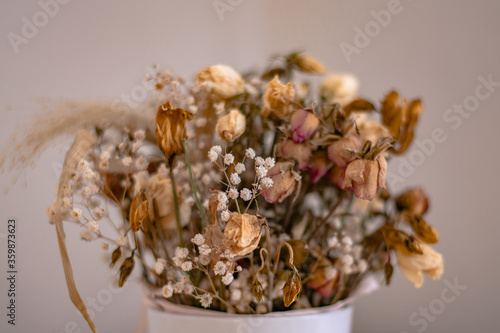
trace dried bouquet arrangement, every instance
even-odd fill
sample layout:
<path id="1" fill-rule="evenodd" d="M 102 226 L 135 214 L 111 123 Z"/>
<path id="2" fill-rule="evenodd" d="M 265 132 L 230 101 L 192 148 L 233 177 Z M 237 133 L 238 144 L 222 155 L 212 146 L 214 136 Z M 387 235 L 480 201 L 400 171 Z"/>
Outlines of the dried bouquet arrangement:
<path id="1" fill-rule="evenodd" d="M 68 102 L 55 111 L 39 118 L 21 151 L 29 145 L 34 153 L 48 144 L 47 140 L 59 134 L 78 134 L 66 157 L 55 201 L 48 211 L 49 221 L 56 225 L 71 298 L 93 327 L 74 284 L 65 241 L 63 222 L 79 224 L 83 241 L 99 242 L 108 253 L 109 264 L 119 278 L 122 287 L 134 271 L 138 271 L 156 300 L 232 313 L 247 314 L 326 306 L 348 299 L 364 279 L 378 273 L 390 284 L 394 264 L 417 288 L 422 285 L 424 273 L 434 280 L 443 273 L 443 258 L 430 247 L 439 240 L 437 232 L 423 217 L 429 207 L 425 192 L 418 188 L 393 195 L 386 187 L 387 162 L 394 155 L 403 154 L 411 144 L 422 107 L 420 100 L 407 101 L 395 91 L 389 92 L 378 106 L 357 96 L 358 81 L 350 75 L 328 75 L 314 93 L 309 82 L 296 78 L 325 73 L 325 69 L 317 60 L 299 53 L 273 58 L 264 74 L 250 73 L 243 75 L 223 64 L 200 70 L 192 84 L 168 71 L 156 69 L 145 77 L 144 83 L 149 89 L 146 97 L 134 105 L 120 101 L 112 103 Z M 26 160 L 30 157 L 21 154 L 16 159 Z"/>

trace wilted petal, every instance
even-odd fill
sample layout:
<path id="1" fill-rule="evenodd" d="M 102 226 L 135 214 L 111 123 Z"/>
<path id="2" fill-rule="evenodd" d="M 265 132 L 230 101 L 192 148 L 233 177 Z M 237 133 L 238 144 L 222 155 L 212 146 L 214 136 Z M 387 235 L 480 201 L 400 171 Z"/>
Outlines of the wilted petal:
<path id="1" fill-rule="evenodd" d="M 356 197 L 366 200 L 372 200 L 375 196 L 377 192 L 378 185 L 379 171 L 379 165 L 377 161 L 367 160 L 365 161 L 364 178 L 365 182 L 361 184 L 356 182 L 352 185 L 354 193 L 355 193 Z"/>
<path id="2" fill-rule="evenodd" d="M 358 150 L 361 148 L 359 138 L 354 135 L 350 135 L 346 137 L 338 140 L 331 144 L 328 148 L 328 155 L 331 160 L 340 168 L 346 169 L 348 163 L 354 159 L 353 155 L 345 148 L 356 150 Z"/>
<path id="3" fill-rule="evenodd" d="M 347 189 L 353 186 L 353 183 L 359 184 L 363 184 L 365 181 L 364 177 L 365 163 L 366 161 L 362 159 L 358 159 L 349 163 L 346 169 L 345 174 L 344 181 L 342 185 L 342 189 Z"/>
<path id="4" fill-rule="evenodd" d="M 385 189 L 386 187 L 386 179 L 387 163 L 385 158 L 381 155 L 380 154 L 377 160 L 379 166 L 378 179 L 378 188 L 382 188 Z"/>

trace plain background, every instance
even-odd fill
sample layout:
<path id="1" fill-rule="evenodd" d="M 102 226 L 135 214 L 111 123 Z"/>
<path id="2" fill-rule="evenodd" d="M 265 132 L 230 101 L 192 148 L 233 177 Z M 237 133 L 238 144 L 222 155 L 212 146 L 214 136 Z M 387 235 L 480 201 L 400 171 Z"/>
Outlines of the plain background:
<path id="1" fill-rule="evenodd" d="M 220 17 L 214 7 L 214 1 L 124 1 L 69 1 L 15 53 L 8 38 L 10 32 L 20 35 L 24 17 L 31 21 L 41 8 L 37 1 L 0 0 L 0 101 L 2 146 L 10 134 L 22 135 L 22 129 L 15 126 L 26 124 L 39 107 L 33 100 L 39 97 L 58 99 L 113 99 L 129 92 L 141 82 L 146 66 L 155 63 L 190 77 L 204 66 L 222 63 L 244 70 L 258 66 L 262 68 L 271 55 L 304 49 L 319 59 L 332 71 L 353 73 L 361 81 L 361 95 L 376 101 L 394 87 L 407 97 L 422 97 L 426 109 L 416 135 L 419 140 L 431 138 L 434 129 L 442 128 L 447 141 L 436 144 L 433 151 L 424 157 L 413 144 L 414 168 L 395 189 L 422 183 L 433 200 L 427 219 L 440 231 L 441 241 L 436 247 L 445 257 L 445 273 L 441 281 L 426 281 L 418 291 L 397 270 L 392 285 L 357 301 L 355 309 L 354 332 L 418 332 L 410 322 L 411 315 L 430 306 L 439 314 L 426 321 L 425 332 L 498 332 L 500 293 L 498 285 L 499 217 L 498 137 L 500 92 L 499 86 L 454 128 L 442 118 L 447 110 L 472 99 L 480 76 L 500 82 L 500 1 L 400 0 L 401 11 L 381 28 L 370 11 L 386 10 L 390 1 L 312 1 L 284 0 L 278 1 L 220 0 L 232 8 Z M 0 332 L 66 332 L 76 322 L 74 332 L 89 330 L 70 302 L 67 293 L 54 229 L 46 222 L 45 207 L 52 202 L 57 179 L 57 168 L 71 139 L 67 138 L 40 158 L 36 167 L 22 173 L 17 184 L 12 186 L 13 174 L 1 174 L 0 227 Z M 69 249 L 81 294 L 91 298 L 104 294 L 113 275 L 104 264 L 99 246 L 78 241 L 77 230 L 68 230 Z M 130 283 L 96 313 L 96 323 L 101 332 L 133 332 L 140 319 L 141 288 L 138 283 Z M 6 220 L 14 216 L 18 221 L 18 294 L 17 325 L 12 327 L 6 323 Z M 340 49 L 343 42 L 354 46 L 357 29 L 372 28 L 370 41 L 348 60 Z M 454 301 L 439 308 L 445 281 L 456 280 L 467 287 Z M 390 167 L 392 174 L 398 174 L 402 160 L 392 160 Z"/>

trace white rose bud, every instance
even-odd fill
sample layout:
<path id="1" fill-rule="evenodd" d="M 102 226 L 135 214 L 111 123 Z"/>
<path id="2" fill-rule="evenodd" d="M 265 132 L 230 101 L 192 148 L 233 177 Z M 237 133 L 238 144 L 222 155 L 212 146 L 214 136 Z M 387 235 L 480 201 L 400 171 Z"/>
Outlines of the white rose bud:
<path id="1" fill-rule="evenodd" d="M 221 138 L 226 141 L 230 142 L 242 135 L 246 128 L 246 118 L 242 113 L 235 109 L 233 109 L 226 115 L 220 118 L 217 123 L 216 131 Z"/>

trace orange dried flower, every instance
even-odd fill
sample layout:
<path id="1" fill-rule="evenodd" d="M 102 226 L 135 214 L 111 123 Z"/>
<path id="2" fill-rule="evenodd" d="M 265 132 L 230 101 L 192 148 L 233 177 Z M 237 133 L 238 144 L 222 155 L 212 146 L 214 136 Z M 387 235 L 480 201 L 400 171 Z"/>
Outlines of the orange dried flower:
<path id="1" fill-rule="evenodd" d="M 172 108 L 171 104 L 168 102 L 159 106 L 156 118 L 156 126 L 157 144 L 169 161 L 176 155 L 181 154 L 183 150 L 182 139 L 187 139 L 185 124 L 185 120 L 191 120 L 194 116 L 194 114 L 180 108 Z"/>
<path id="2" fill-rule="evenodd" d="M 268 118 L 271 114 L 279 119 L 283 119 L 289 115 L 292 109 L 292 106 L 289 100 L 293 100 L 295 95 L 295 91 L 293 87 L 291 82 L 289 82 L 284 86 L 276 75 L 273 80 L 269 81 L 265 92 L 263 98 L 263 107 L 261 112 L 264 117 Z"/>

